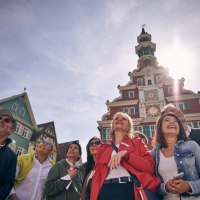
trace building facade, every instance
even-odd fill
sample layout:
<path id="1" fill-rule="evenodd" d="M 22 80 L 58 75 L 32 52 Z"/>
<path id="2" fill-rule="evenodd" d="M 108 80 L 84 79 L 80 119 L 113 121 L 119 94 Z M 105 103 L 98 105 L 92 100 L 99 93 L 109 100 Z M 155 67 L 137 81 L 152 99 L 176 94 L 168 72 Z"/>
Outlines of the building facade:
<path id="1" fill-rule="evenodd" d="M 106 104 L 108 111 L 98 123 L 102 140 L 105 141 L 109 139 L 110 125 L 113 115 L 117 112 L 124 112 L 130 115 L 133 120 L 134 126 L 134 130 L 137 130 L 145 134 L 148 138 L 152 138 L 155 133 L 155 127 L 157 118 L 160 114 L 162 107 L 167 104 L 171 103 L 180 108 L 185 115 L 187 123 L 194 128 L 200 128 L 200 94 L 186 89 L 184 87 L 185 78 L 181 78 L 177 81 L 169 76 L 167 68 L 158 65 L 157 59 L 155 56 L 156 44 L 151 41 L 151 34 L 148 34 L 143 27 L 141 34 L 137 38 L 138 43 L 135 47 L 135 51 L 138 56 L 138 61 L 137 68 L 128 73 L 130 80 L 126 85 L 122 86 L 118 85 L 120 96 L 116 98 L 111 102 L 107 100 Z"/>
<path id="2" fill-rule="evenodd" d="M 33 132 L 38 129 L 33 113 L 28 96 L 26 92 L 24 92 L 24 93 L 7 98 L 0 100 L 0 109 L 6 108 L 12 112 L 13 116 L 16 120 L 17 122 L 17 126 L 15 132 L 16 133 L 9 136 L 12 140 L 13 142 L 9 145 L 12 150 L 16 152 L 17 156 L 28 152 L 29 145 Z"/>

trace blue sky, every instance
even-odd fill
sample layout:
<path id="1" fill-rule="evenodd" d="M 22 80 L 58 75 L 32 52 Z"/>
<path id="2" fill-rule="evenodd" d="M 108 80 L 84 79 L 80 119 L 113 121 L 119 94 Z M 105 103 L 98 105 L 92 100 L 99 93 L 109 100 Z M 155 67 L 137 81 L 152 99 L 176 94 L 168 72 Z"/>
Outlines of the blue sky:
<path id="1" fill-rule="evenodd" d="M 137 37 L 141 32 L 142 24 L 146 24 L 146 31 L 152 35 L 152 41 L 156 43 L 157 47 L 156 55 L 159 65 L 169 68 L 170 75 L 177 79 L 185 77 L 185 88 L 195 92 L 199 91 L 200 35 L 200 0 L 153 0 L 149 1 L 141 0 L 44 0 L 0 0 L 0 77 L 1 89 L 0 98 L 4 98 L 22 93 L 25 86 L 27 90 L 37 124 L 55 121 L 58 143 L 79 139 L 83 149 L 90 138 L 95 135 L 99 135 L 97 128 L 97 122 L 107 110 L 105 103 L 107 99 L 111 101 L 119 95 L 117 85 L 124 85 L 129 81 L 128 72 L 136 69 L 138 57 L 135 53 L 135 45 L 137 45 Z"/>

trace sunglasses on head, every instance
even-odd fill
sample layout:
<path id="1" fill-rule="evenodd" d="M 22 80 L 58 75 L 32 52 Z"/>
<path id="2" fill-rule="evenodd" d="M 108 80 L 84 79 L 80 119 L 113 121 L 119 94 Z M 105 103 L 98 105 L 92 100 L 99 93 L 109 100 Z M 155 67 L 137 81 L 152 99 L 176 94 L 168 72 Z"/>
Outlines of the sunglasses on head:
<path id="1" fill-rule="evenodd" d="M 9 118 L 0 118 L 0 120 L 4 122 L 5 123 L 9 123 L 13 121 Z"/>
<path id="2" fill-rule="evenodd" d="M 89 147 L 92 147 L 94 145 L 100 145 L 101 143 L 98 139 L 97 141 L 91 142 L 89 143 Z"/>
<path id="3" fill-rule="evenodd" d="M 43 141 L 39 143 L 42 144 L 46 146 L 50 149 L 52 148 L 52 145 L 47 143 Z"/>

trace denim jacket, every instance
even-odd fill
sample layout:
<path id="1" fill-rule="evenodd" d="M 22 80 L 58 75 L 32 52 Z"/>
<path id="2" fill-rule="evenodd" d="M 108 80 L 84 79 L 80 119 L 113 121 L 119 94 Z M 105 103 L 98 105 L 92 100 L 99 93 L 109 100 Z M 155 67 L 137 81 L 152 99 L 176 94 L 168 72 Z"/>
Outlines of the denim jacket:
<path id="1" fill-rule="evenodd" d="M 183 196 L 189 196 L 193 195 L 196 196 L 200 196 L 200 149 L 199 145 L 195 142 L 190 140 L 187 141 L 179 140 L 175 146 L 173 150 L 174 154 L 174 158 L 178 169 L 178 173 L 183 172 L 184 172 L 184 175 L 183 180 L 187 181 L 188 182 L 190 186 L 192 191 L 190 192 L 184 193 Z M 159 192 L 163 195 L 166 194 L 165 188 L 165 183 L 164 183 L 162 178 L 159 174 L 158 172 L 158 168 L 160 160 L 160 151 L 161 147 L 158 143 L 151 151 L 152 156 L 154 157 L 155 163 L 155 172 L 156 176 L 160 177 L 162 181 Z"/>

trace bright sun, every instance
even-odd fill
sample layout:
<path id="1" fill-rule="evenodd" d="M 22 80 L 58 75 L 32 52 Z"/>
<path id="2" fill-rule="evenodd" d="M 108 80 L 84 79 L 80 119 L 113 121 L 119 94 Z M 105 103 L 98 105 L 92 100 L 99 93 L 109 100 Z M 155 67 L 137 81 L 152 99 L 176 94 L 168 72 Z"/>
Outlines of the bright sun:
<path id="1" fill-rule="evenodd" d="M 187 49 L 186 47 L 179 44 L 178 40 L 175 40 L 173 44 L 164 49 L 163 50 L 163 51 L 159 53 L 158 59 L 159 65 L 170 68 L 169 69 L 169 75 L 176 79 L 181 79 L 179 78 L 183 77 L 187 79 L 187 77 L 191 77 L 193 72 L 194 64 L 194 59 L 191 52 L 188 47 Z"/>

